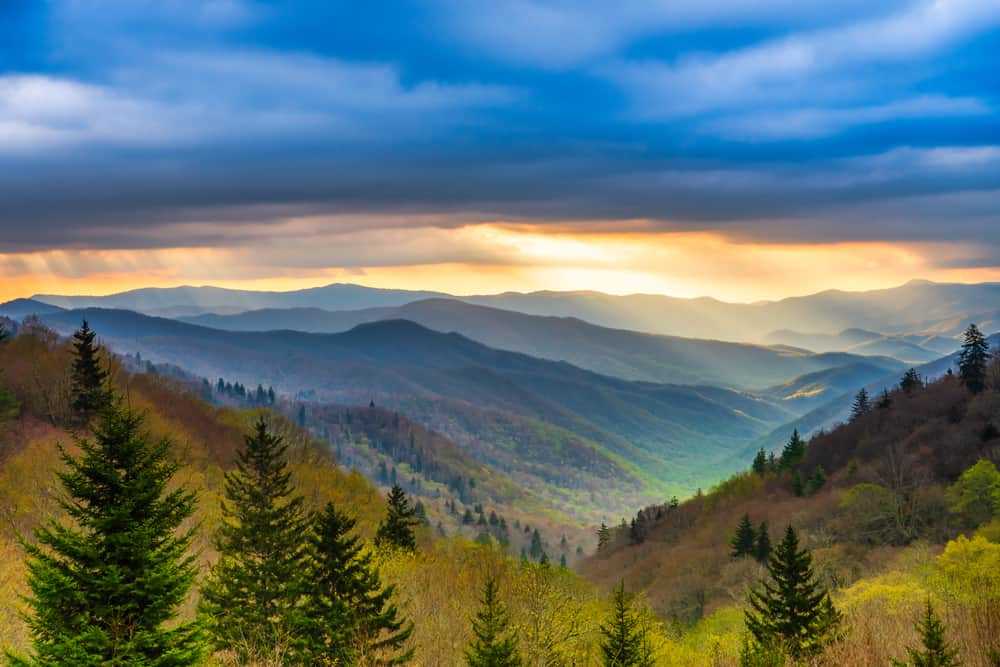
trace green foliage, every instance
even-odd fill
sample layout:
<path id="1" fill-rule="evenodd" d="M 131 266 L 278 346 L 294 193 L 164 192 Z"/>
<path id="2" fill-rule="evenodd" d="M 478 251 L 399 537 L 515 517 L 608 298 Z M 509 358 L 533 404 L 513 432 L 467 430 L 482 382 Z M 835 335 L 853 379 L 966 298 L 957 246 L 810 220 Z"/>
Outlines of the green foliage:
<path id="1" fill-rule="evenodd" d="M 111 400 L 106 384 L 108 376 L 106 371 L 101 367 L 100 348 L 95 342 L 96 333 L 89 328 L 88 322 L 84 320 L 80 329 L 73 334 L 74 357 L 72 371 L 73 408 L 83 419 L 88 419 L 100 411 Z"/>
<path id="2" fill-rule="evenodd" d="M 805 492 L 805 484 L 802 478 L 801 472 L 796 469 L 792 477 L 791 488 L 795 496 L 802 497 Z"/>
<path id="3" fill-rule="evenodd" d="M 801 438 L 797 429 L 795 429 L 789 440 L 784 447 L 780 459 L 778 466 L 779 470 L 786 470 L 797 464 L 804 458 L 806 446 L 805 440 Z"/>
<path id="4" fill-rule="evenodd" d="M 597 532 L 598 542 L 598 552 L 605 550 L 610 542 L 611 538 L 610 531 L 606 523 L 602 522 L 600 527 Z"/>
<path id="5" fill-rule="evenodd" d="M 402 488 L 397 484 L 392 487 L 387 497 L 388 506 L 385 520 L 380 524 L 375 537 L 375 542 L 378 547 L 398 548 L 409 552 L 417 548 L 413 528 L 420 523 L 415 511 Z"/>
<path id="6" fill-rule="evenodd" d="M 38 544 L 27 544 L 30 596 L 26 599 L 34 656 L 30 658 L 11 657 L 13 665 L 146 665 L 156 667 L 174 667 L 200 663 L 204 649 L 199 627 L 188 622 L 167 626 L 186 597 L 195 576 L 194 558 L 188 554 L 193 533 L 179 531 L 181 525 L 195 511 L 195 493 L 182 488 L 167 490 L 180 465 L 169 458 L 170 441 L 155 440 L 145 431 L 144 418 L 114 401 L 105 406 L 96 425 L 93 440 L 79 439 L 80 459 L 61 450 L 61 458 L 67 469 L 57 475 L 66 495 L 59 503 L 75 523 L 71 526 L 53 522 L 37 531 Z"/>
<path id="7" fill-rule="evenodd" d="M 808 489 L 810 493 L 816 493 L 825 485 L 826 479 L 826 473 L 822 466 L 817 466 L 813 474 L 808 481 Z"/>
<path id="8" fill-rule="evenodd" d="M 222 504 L 223 522 L 215 539 L 220 557 L 202 591 L 201 611 L 217 646 L 235 651 L 244 660 L 259 659 L 289 650 L 295 620 L 294 616 L 306 556 L 302 537 L 306 528 L 301 497 L 293 495 L 283 438 L 269 431 L 267 424 L 261 416 L 245 440 L 245 447 L 238 453 L 235 470 L 225 475 L 225 499 Z"/>
<path id="9" fill-rule="evenodd" d="M 400 617 L 398 609 L 391 601 L 395 589 L 391 586 L 383 587 L 377 569 L 357 536 L 351 535 L 357 521 L 329 504 L 312 519 L 312 528 L 309 538 L 309 559 L 305 569 L 306 595 L 301 613 L 302 623 L 296 630 L 297 656 L 303 664 L 355 664 L 360 656 L 379 655 L 379 665 L 403 664 L 412 658 L 413 649 L 403 650 L 414 629 Z"/>
<path id="10" fill-rule="evenodd" d="M 761 521 L 754 543 L 753 557 L 759 562 L 766 563 L 771 555 L 772 547 L 769 534 L 769 529 L 767 521 Z"/>
<path id="11" fill-rule="evenodd" d="M 754 458 L 752 464 L 752 471 L 758 475 L 762 475 L 769 471 L 767 454 L 765 452 L 763 448 L 760 448 Z"/>
<path id="12" fill-rule="evenodd" d="M 950 511 L 958 517 L 964 528 L 973 529 L 988 522 L 996 515 L 1000 514 L 1000 472 L 992 462 L 985 460 L 980 460 L 962 474 L 961 478 L 948 488 L 947 495 Z"/>
<path id="13" fill-rule="evenodd" d="M 871 409 L 871 402 L 867 391 L 865 388 L 861 388 L 857 393 L 852 404 L 850 421 L 854 421 L 868 413 Z"/>
<path id="14" fill-rule="evenodd" d="M 730 542 L 732 548 L 731 555 L 734 558 L 748 557 L 754 555 L 757 537 L 750 519 L 749 514 L 744 514 L 734 536 Z"/>
<path id="15" fill-rule="evenodd" d="M 811 557 L 807 550 L 800 550 L 797 534 L 789 525 L 784 538 L 774 550 L 768 564 L 770 580 L 761 582 L 761 590 L 751 590 L 749 597 L 750 609 L 745 612 L 746 625 L 755 645 L 767 649 L 781 649 L 797 659 L 818 654 L 831 639 L 840 621 L 840 614 L 834 608 L 827 592 L 815 582 L 811 566 Z"/>
<path id="16" fill-rule="evenodd" d="M 970 324 L 964 335 L 964 341 L 960 351 L 958 363 L 961 382 L 973 393 L 980 393 L 986 386 L 987 365 L 990 358 L 989 346 L 985 337 L 975 324 Z"/>
<path id="17" fill-rule="evenodd" d="M 894 667 L 957 667 L 960 663 L 957 658 L 958 654 L 957 650 L 949 646 L 945 638 L 945 626 L 935 613 L 929 597 L 925 606 L 924 616 L 917 626 L 923 645 L 922 649 L 907 647 L 908 661 L 893 660 Z"/>
<path id="18" fill-rule="evenodd" d="M 637 615 L 632 609 L 632 596 L 625 592 L 623 581 L 614 591 L 612 598 L 612 613 L 607 623 L 601 626 L 601 651 L 605 667 L 652 667 L 654 663 L 653 653 L 646 636 L 645 630 Z"/>
<path id="19" fill-rule="evenodd" d="M 522 663 L 519 652 L 516 634 L 510 631 L 510 621 L 505 607 L 498 597 L 499 588 L 495 579 L 491 577 L 486 583 L 480 609 L 476 613 L 472 623 L 474 637 L 464 655 L 467 664 L 471 667 L 519 667 Z"/>

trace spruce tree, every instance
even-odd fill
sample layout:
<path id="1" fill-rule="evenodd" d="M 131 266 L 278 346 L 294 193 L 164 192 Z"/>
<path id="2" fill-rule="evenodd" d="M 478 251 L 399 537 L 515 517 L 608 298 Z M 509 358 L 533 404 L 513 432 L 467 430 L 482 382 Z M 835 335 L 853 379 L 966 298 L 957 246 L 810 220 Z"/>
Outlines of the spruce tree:
<path id="1" fill-rule="evenodd" d="M 883 388 L 883 389 L 876 404 L 876 407 L 881 410 L 888 410 L 892 405 L 892 398 L 887 388 Z"/>
<path id="2" fill-rule="evenodd" d="M 609 529 L 606 524 L 603 521 L 597 533 L 598 541 L 598 552 L 600 552 L 607 548 L 611 538 Z"/>
<path id="3" fill-rule="evenodd" d="M 741 558 L 753 555 L 756 538 L 756 534 L 750 519 L 749 514 L 744 514 L 737 529 L 735 534 L 730 543 L 732 549 L 731 556 L 734 558 Z"/>
<path id="4" fill-rule="evenodd" d="M 854 402 L 852 403 L 850 420 L 854 421 L 868 413 L 871 409 L 871 405 L 867 390 L 865 388 L 861 388 L 855 396 Z"/>
<path id="5" fill-rule="evenodd" d="M 607 623 L 599 628 L 602 636 L 600 644 L 604 667 L 652 667 L 654 663 L 652 652 L 639 619 L 632 609 L 632 596 L 625 592 L 623 581 L 614 592 L 612 598 L 612 613 Z"/>
<path id="6" fill-rule="evenodd" d="M 491 577 L 486 583 L 480 608 L 472 620 L 473 638 L 464 654 L 465 660 L 469 667 L 519 667 L 523 664 L 519 652 L 516 634 L 510 631 L 510 621 L 505 607 L 498 597 L 499 588 L 495 579 Z"/>
<path id="7" fill-rule="evenodd" d="M 806 445 L 805 441 L 801 437 L 797 429 L 794 429 L 791 437 L 784 447 L 781 456 L 780 461 L 778 466 L 779 470 L 786 470 L 798 463 L 804 458 Z"/>
<path id="8" fill-rule="evenodd" d="M 798 497 L 803 497 L 805 490 L 805 486 L 800 470 L 795 470 L 792 478 L 791 487 L 793 494 Z"/>
<path id="9" fill-rule="evenodd" d="M 750 609 L 745 612 L 746 626 L 756 646 L 783 650 L 796 659 L 816 655 L 831 638 L 840 620 L 840 614 L 834 608 L 828 594 L 814 579 L 811 567 L 811 557 L 808 551 L 799 549 L 798 537 L 790 525 L 783 540 L 774 549 L 768 563 L 769 581 L 763 581 L 761 590 L 752 590 L 749 595 Z"/>
<path id="10" fill-rule="evenodd" d="M 760 524 L 755 538 L 753 556 L 759 562 L 766 563 L 771 555 L 772 548 L 769 533 L 768 523 L 763 520 Z"/>
<path id="11" fill-rule="evenodd" d="M 329 504 L 313 520 L 308 542 L 309 559 L 305 569 L 306 599 L 302 611 L 303 624 L 295 634 L 300 647 L 296 656 L 305 664 L 356 664 L 362 657 L 381 665 L 403 664 L 412 658 L 413 650 L 404 648 L 412 633 L 413 626 L 400 617 L 398 608 L 391 602 L 395 587 L 382 585 L 371 555 L 365 551 L 358 537 L 351 534 L 357 521 Z"/>
<path id="12" fill-rule="evenodd" d="M 217 647 L 235 651 L 242 660 L 267 659 L 289 648 L 300 594 L 300 578 L 305 562 L 303 536 L 306 528 L 301 497 L 294 495 L 286 460 L 287 446 L 280 435 L 271 433 L 262 415 L 245 438 L 245 448 L 238 453 L 235 470 L 225 474 L 225 498 L 222 504 L 223 522 L 215 538 L 219 559 L 202 591 L 201 611 Z"/>
<path id="13" fill-rule="evenodd" d="M 826 479 L 826 473 L 822 466 L 817 466 L 812 476 L 808 482 L 808 489 L 810 493 L 816 493 L 825 485 Z"/>
<path id="14" fill-rule="evenodd" d="M 378 526 L 375 538 L 376 546 L 403 549 L 411 552 L 417 547 L 413 529 L 419 522 L 415 515 L 415 511 L 411 506 L 403 489 L 398 485 L 393 485 L 387 497 L 388 506 L 386 519 Z"/>
<path id="15" fill-rule="evenodd" d="M 917 625 L 917 629 L 920 633 L 923 646 L 922 650 L 907 646 L 908 661 L 893 660 L 893 664 L 897 667 L 957 667 L 960 663 L 957 657 L 959 652 L 950 646 L 945 639 L 945 627 L 942 621 L 936 616 L 929 597 L 926 602 L 924 615 L 921 621 Z"/>
<path id="16" fill-rule="evenodd" d="M 767 456 L 763 448 L 760 448 L 754 458 L 752 464 L 752 471 L 759 475 L 764 475 L 768 470 L 768 463 Z"/>
<path id="17" fill-rule="evenodd" d="M 179 528 L 195 511 L 196 494 L 183 488 L 168 489 L 180 465 L 170 457 L 170 440 L 154 440 L 146 430 L 144 418 L 114 400 L 105 404 L 95 425 L 93 438 L 76 441 L 82 453 L 78 459 L 61 449 L 61 458 L 67 469 L 57 474 L 65 495 L 58 502 L 72 520 L 70 525 L 53 522 L 36 532 L 37 544 L 27 544 L 29 596 L 25 599 L 34 655 L 29 658 L 9 656 L 14 666 L 134 665 L 176 667 L 200 663 L 205 647 L 197 624 L 173 623 L 197 573 L 193 557 L 189 552 L 193 532 Z"/>
<path id="18" fill-rule="evenodd" d="M 900 381 L 899 386 L 902 391 L 908 396 L 912 395 L 915 390 L 923 387 L 923 381 L 919 374 L 915 368 L 910 368 L 905 372 Z"/>
<path id="19" fill-rule="evenodd" d="M 81 418 L 88 420 L 100 411 L 110 400 L 110 395 L 106 385 L 108 374 L 101 366 L 100 347 L 95 343 L 96 333 L 90 329 L 87 320 L 83 320 L 81 328 L 76 331 L 73 336 L 74 357 L 72 365 L 72 376 L 73 408 Z"/>
<path id="20" fill-rule="evenodd" d="M 532 559 L 540 562 L 546 555 L 543 546 L 539 530 L 535 528 L 532 534 L 529 553 Z"/>
<path id="21" fill-rule="evenodd" d="M 970 324 L 964 335 L 964 341 L 959 354 L 959 376 L 963 385 L 967 387 L 972 393 L 979 393 L 985 389 L 987 365 L 990 357 L 989 346 L 987 340 L 975 324 Z"/>

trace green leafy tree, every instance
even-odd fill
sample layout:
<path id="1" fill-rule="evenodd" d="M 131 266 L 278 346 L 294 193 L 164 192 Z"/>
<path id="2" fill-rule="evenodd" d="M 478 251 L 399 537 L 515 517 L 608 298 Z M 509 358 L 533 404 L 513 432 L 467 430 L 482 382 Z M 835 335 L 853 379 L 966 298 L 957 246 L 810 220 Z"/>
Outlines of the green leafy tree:
<path id="1" fill-rule="evenodd" d="M 95 425 L 93 439 L 77 440 L 82 453 L 78 458 L 60 450 L 66 469 L 57 474 L 65 495 L 58 501 L 72 520 L 70 525 L 53 522 L 36 532 L 37 544 L 27 544 L 29 596 L 25 599 L 34 655 L 29 658 L 10 656 L 13 666 L 137 665 L 163 667 L 192 665 L 201 662 L 205 648 L 198 625 L 174 622 L 179 607 L 186 598 L 197 571 L 190 551 L 192 532 L 181 530 L 182 523 L 194 513 L 196 494 L 183 488 L 169 489 L 179 464 L 170 457 L 170 440 L 154 440 L 146 430 L 143 416 L 113 401 L 105 405 Z"/>
<path id="2" fill-rule="evenodd" d="M 757 562 L 766 563 L 771 555 L 772 547 L 770 540 L 768 522 L 762 521 L 759 526 L 755 539 L 753 555 Z"/>
<path id="3" fill-rule="evenodd" d="M 799 549 L 798 536 L 790 525 L 783 540 L 774 549 L 768 564 L 769 580 L 762 581 L 760 590 L 751 590 L 749 597 L 750 609 L 745 612 L 746 625 L 755 646 L 784 651 L 796 659 L 816 655 L 831 640 L 840 620 L 840 614 L 834 608 L 828 594 L 814 579 L 809 551 Z"/>
<path id="4" fill-rule="evenodd" d="M 245 447 L 238 453 L 235 470 L 225 473 L 225 498 L 222 504 L 223 523 L 216 537 L 219 559 L 203 589 L 200 609 L 217 647 L 234 650 L 243 661 L 272 659 L 290 649 L 306 556 L 304 540 L 307 526 L 303 513 L 301 497 L 294 495 L 286 460 L 287 446 L 280 435 L 271 432 L 261 416 L 245 439 Z"/>
<path id="5" fill-rule="evenodd" d="M 72 376 L 73 408 L 83 419 L 89 419 L 99 412 L 111 400 L 107 385 L 108 374 L 101 366 L 101 349 L 95 342 L 96 334 L 89 326 L 87 320 L 83 320 L 81 328 L 76 331 L 73 336 L 74 357 L 72 365 Z"/>
<path id="6" fill-rule="evenodd" d="M 779 464 L 779 470 L 787 470 L 801 461 L 805 455 L 806 444 L 799 434 L 798 430 L 795 429 L 789 440 L 784 447 L 781 456 Z"/>
<path id="7" fill-rule="evenodd" d="M 364 657 L 370 663 L 385 665 L 403 664 L 413 657 L 413 648 L 405 648 L 414 627 L 402 618 L 392 601 L 394 586 L 382 586 L 378 571 L 358 537 L 352 534 L 357 521 L 329 504 L 313 518 L 308 543 L 309 560 L 305 568 L 306 598 L 301 611 L 303 626 L 296 632 L 297 642 L 301 645 L 297 656 L 303 664 L 356 664 Z"/>
<path id="8" fill-rule="evenodd" d="M 980 393 L 986 387 L 987 365 L 990 358 L 989 346 L 985 337 L 975 324 L 970 324 L 964 335 L 964 340 L 959 355 L 958 365 L 961 382 L 973 393 Z"/>
<path id="9" fill-rule="evenodd" d="M 752 471 L 759 475 L 764 475 L 768 470 L 768 461 L 767 456 L 763 448 L 760 448 L 754 458 L 752 464 Z"/>
<path id="10" fill-rule="evenodd" d="M 499 588 L 495 579 L 491 577 L 486 583 L 480 607 L 472 621 L 473 638 L 464 654 L 466 663 L 471 667 L 520 667 L 522 661 L 520 657 L 516 634 L 510 631 L 510 621 L 505 607 L 499 597 Z"/>
<path id="11" fill-rule="evenodd" d="M 871 402 L 867 391 L 865 388 L 861 388 L 855 396 L 854 402 L 852 403 L 850 420 L 854 421 L 871 411 Z"/>
<path id="12" fill-rule="evenodd" d="M 612 611 L 607 623 L 600 627 L 601 637 L 600 644 L 604 667 L 652 667 L 655 663 L 644 629 L 639 618 L 632 608 L 633 597 L 625 591 L 623 581 L 615 590 L 612 596 Z"/>
<path id="13" fill-rule="evenodd" d="M 923 387 L 923 380 L 915 368 L 910 368 L 905 372 L 900 381 L 899 385 L 901 390 L 908 396 L 912 395 L 915 390 Z"/>
<path id="14" fill-rule="evenodd" d="M 730 543 L 732 548 L 731 555 L 734 558 L 753 556 L 756 539 L 756 534 L 750 519 L 749 514 L 744 514 L 736 531 Z"/>
<path id="15" fill-rule="evenodd" d="M 419 520 L 403 489 L 398 485 L 393 485 L 387 497 L 388 506 L 386 519 L 378 526 L 375 538 L 376 546 L 395 548 L 412 551 L 417 547 L 413 527 L 419 524 Z"/>
<path id="16" fill-rule="evenodd" d="M 893 666 L 898 667 L 959 667 L 958 651 L 950 646 L 945 639 L 945 627 L 942 621 L 936 616 L 929 597 L 926 602 L 923 618 L 917 625 L 923 645 L 922 649 L 907 647 L 908 661 L 893 660 Z"/>
<path id="17" fill-rule="evenodd" d="M 949 510 L 959 518 L 965 528 L 973 529 L 991 520 L 995 515 L 1000 514 L 1000 472 L 991 461 L 981 460 L 965 471 L 961 476 L 947 491 L 947 498 L 949 502 Z"/>

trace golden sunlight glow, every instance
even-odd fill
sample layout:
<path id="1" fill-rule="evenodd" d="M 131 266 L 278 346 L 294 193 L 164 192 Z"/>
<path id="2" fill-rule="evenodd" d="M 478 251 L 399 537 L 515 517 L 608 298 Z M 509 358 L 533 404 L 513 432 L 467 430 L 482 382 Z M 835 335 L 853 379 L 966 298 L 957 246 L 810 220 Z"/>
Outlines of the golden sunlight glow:
<path id="1" fill-rule="evenodd" d="M 433 290 L 458 294 L 545 290 L 593 290 L 617 294 L 644 292 L 687 297 L 710 296 L 730 301 L 751 301 L 805 294 L 832 288 L 860 290 L 895 286 L 915 277 L 958 283 L 1000 279 L 1000 268 L 957 269 L 936 267 L 934 260 L 975 257 L 976 249 L 961 245 L 870 242 L 812 244 L 740 243 L 715 232 L 651 232 L 641 224 L 630 224 L 628 233 L 607 233 L 608 225 L 583 233 L 563 225 L 559 229 L 503 223 L 479 224 L 442 228 L 421 221 L 421 226 L 368 229 L 361 227 L 326 231 L 316 223 L 304 229 L 300 222 L 269 238 L 251 234 L 247 245 L 136 250 L 62 250 L 36 253 L 0 254 L 0 301 L 40 293 L 106 294 L 141 287 L 205 284 L 244 289 L 291 290 L 345 281 L 373 287 Z"/>

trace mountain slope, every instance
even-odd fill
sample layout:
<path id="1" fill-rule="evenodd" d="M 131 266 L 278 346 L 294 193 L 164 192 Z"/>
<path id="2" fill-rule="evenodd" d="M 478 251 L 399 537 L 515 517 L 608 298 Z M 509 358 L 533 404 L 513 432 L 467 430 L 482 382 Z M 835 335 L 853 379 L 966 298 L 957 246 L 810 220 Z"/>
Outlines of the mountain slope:
<path id="1" fill-rule="evenodd" d="M 84 317 L 115 350 L 125 353 L 139 352 L 147 359 L 175 364 L 207 377 L 225 377 L 252 386 L 260 382 L 286 394 L 324 402 L 364 404 L 370 401 L 419 417 L 433 411 L 441 421 L 457 420 L 464 406 L 508 413 L 563 429 L 580 437 L 581 446 L 597 446 L 602 454 L 628 463 L 650 480 L 680 484 L 679 490 L 690 490 L 704 481 L 706 475 L 731 461 L 731 453 L 790 417 L 789 411 L 752 395 L 716 388 L 632 382 L 604 376 L 566 364 L 493 349 L 456 334 L 441 334 L 407 321 L 385 321 L 360 326 L 342 334 L 325 335 L 286 331 L 255 333 L 226 332 L 126 311 L 86 309 L 48 314 L 43 319 L 65 333 L 73 330 Z"/>
<path id="2" fill-rule="evenodd" d="M 319 309 L 266 309 L 229 315 L 207 314 L 181 319 L 194 324 L 235 331 L 260 331 L 278 329 L 328 333 L 343 332 L 359 324 L 388 319 L 407 319 L 441 332 L 456 332 L 492 347 L 520 352 L 547 359 L 564 360 L 577 366 L 600 373 L 632 380 L 754 388 L 766 387 L 802 375 L 862 360 L 830 355 L 818 355 L 786 347 L 771 347 L 647 334 L 597 326 L 576 318 L 528 315 L 512 311 L 475 305 L 452 299 L 430 299 L 413 302 L 399 307 L 332 312 Z"/>

